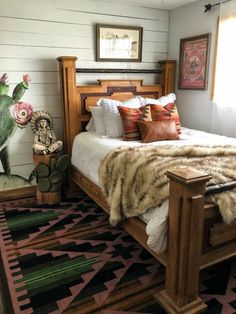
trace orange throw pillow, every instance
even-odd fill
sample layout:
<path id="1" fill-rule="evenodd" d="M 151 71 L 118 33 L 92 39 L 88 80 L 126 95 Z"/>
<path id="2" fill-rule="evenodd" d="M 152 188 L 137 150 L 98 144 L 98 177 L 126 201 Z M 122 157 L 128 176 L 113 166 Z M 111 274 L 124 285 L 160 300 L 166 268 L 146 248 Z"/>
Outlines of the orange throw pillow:
<path id="1" fill-rule="evenodd" d="M 177 133 L 175 122 L 173 119 L 169 118 L 164 120 L 154 121 L 141 122 L 141 121 L 138 122 L 138 126 L 141 134 L 141 142 L 146 143 L 157 141 L 168 140 L 178 140 L 179 138 L 178 131 Z"/>
<path id="2" fill-rule="evenodd" d="M 181 127 L 180 120 L 176 104 L 174 103 L 170 103 L 164 106 L 158 104 L 154 104 L 150 105 L 151 107 L 151 112 L 152 120 L 156 121 L 163 120 L 170 118 L 170 117 L 173 118 L 176 124 L 176 128 L 179 134 L 181 133 Z"/>
<path id="3" fill-rule="evenodd" d="M 130 108 L 123 106 L 118 106 L 118 109 L 122 120 L 123 126 L 123 139 L 128 141 L 135 140 L 140 140 L 140 135 L 138 127 L 138 121 L 152 121 L 150 107 L 151 106 L 147 105 L 139 108 Z"/>

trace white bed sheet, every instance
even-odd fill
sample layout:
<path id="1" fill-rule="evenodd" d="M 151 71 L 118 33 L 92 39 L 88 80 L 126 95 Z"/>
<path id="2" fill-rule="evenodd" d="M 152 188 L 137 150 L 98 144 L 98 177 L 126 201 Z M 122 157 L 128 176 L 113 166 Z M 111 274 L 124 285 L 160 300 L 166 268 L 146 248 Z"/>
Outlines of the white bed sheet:
<path id="1" fill-rule="evenodd" d="M 170 144 L 175 146 L 194 145 L 236 145 L 236 139 L 217 135 L 191 129 L 183 128 L 181 130 L 180 140 L 174 141 L 161 141 L 145 144 L 144 144 L 139 141 L 123 141 L 122 139 L 110 138 L 104 136 L 100 136 L 94 133 L 88 132 L 83 132 L 76 136 L 73 144 L 72 155 L 72 164 L 95 183 L 99 186 L 98 170 L 101 161 L 107 153 L 116 148 L 122 146 L 130 147 L 144 145 L 150 145 L 161 146 Z M 167 229 L 168 201 L 165 201 L 161 206 L 151 209 L 139 217 L 147 224 L 146 228 L 146 232 L 149 237 L 147 243 L 150 248 L 158 254 L 166 248 L 167 240 L 166 235 Z"/>

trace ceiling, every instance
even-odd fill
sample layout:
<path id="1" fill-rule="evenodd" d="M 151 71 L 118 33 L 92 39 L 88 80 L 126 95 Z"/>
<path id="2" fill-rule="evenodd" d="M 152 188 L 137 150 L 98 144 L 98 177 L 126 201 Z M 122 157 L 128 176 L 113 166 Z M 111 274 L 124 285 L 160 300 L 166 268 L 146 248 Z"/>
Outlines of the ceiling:
<path id="1" fill-rule="evenodd" d="M 198 1 L 199 0 L 119 0 L 119 3 L 127 4 L 130 5 L 146 7 L 151 8 L 161 9 L 165 10 L 169 10 Z M 117 3 L 117 0 L 108 1 Z"/>

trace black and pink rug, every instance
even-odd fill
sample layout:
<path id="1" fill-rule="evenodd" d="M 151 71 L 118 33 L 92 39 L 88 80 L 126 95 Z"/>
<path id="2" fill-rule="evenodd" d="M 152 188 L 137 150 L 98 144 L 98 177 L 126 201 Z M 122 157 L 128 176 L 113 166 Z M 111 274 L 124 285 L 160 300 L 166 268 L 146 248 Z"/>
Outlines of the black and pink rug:
<path id="1" fill-rule="evenodd" d="M 21 203 L 1 203 L 0 219 L 1 273 L 1 284 L 6 300 L 7 313 L 26 314 L 66 313 L 93 314 L 97 313 L 110 314 L 136 314 L 140 313 L 161 314 L 165 313 L 152 297 L 155 290 L 163 288 L 164 278 L 164 268 L 145 250 L 122 229 L 114 228 L 109 225 L 107 215 L 89 198 L 85 195 L 81 195 L 78 199 L 68 202 L 63 202 L 56 206 L 43 208 L 35 205 L 33 198 Z M 229 314 L 236 313 L 236 273 L 235 260 L 231 259 L 208 269 L 201 273 L 200 284 L 200 294 L 209 307 L 206 313 L 218 314 Z"/>

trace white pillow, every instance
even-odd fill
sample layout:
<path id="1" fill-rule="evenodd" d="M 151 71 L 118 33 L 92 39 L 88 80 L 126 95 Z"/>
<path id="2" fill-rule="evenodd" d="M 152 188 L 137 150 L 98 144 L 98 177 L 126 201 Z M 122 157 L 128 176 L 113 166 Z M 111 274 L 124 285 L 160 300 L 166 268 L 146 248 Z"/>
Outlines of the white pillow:
<path id="1" fill-rule="evenodd" d="M 94 121 L 93 117 L 91 117 L 88 123 L 85 128 L 88 132 L 96 132 L 95 124 Z"/>
<path id="2" fill-rule="evenodd" d="M 138 108 L 144 105 L 144 103 L 145 99 L 143 97 L 139 96 L 134 96 L 136 97 L 127 100 L 121 103 L 121 105 L 131 108 Z"/>
<path id="3" fill-rule="evenodd" d="M 118 110 L 117 107 L 118 106 L 122 105 L 122 102 L 114 100 L 106 99 L 102 99 L 101 102 L 101 111 L 102 109 L 104 123 L 106 135 L 109 137 L 115 138 L 117 137 L 121 137 L 123 132 L 122 121 Z"/>
<path id="4" fill-rule="evenodd" d="M 106 132 L 104 122 L 102 108 L 99 106 L 91 106 L 90 109 L 92 116 L 93 117 L 96 131 L 99 135 L 106 135 Z"/>
<path id="5" fill-rule="evenodd" d="M 146 104 L 158 104 L 164 106 L 170 103 L 173 103 L 176 99 L 176 95 L 173 93 L 171 93 L 165 96 L 163 96 L 157 99 L 147 98 L 145 98 L 146 102 Z"/>
<path id="6" fill-rule="evenodd" d="M 121 102 L 116 100 L 108 99 L 101 99 L 101 102 L 100 102 L 103 114 L 104 123 L 105 127 L 106 135 L 109 137 L 115 138 L 122 137 L 123 133 L 123 127 L 121 118 L 119 112 L 117 108 L 119 106 L 125 106 L 131 108 L 138 108 L 142 105 L 142 101 L 141 97 L 136 97 L 123 102 Z"/>

